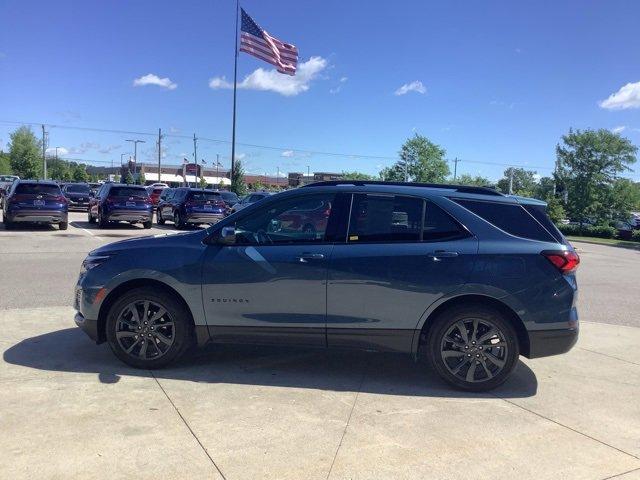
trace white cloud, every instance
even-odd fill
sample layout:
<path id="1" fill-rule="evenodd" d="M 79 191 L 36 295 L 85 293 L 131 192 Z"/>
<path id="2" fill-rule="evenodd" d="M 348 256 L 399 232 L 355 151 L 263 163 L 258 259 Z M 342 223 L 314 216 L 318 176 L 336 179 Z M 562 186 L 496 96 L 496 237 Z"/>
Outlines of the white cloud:
<path id="1" fill-rule="evenodd" d="M 139 78 L 134 79 L 133 84 L 134 87 L 144 86 L 151 85 L 155 85 L 169 90 L 173 90 L 177 88 L 177 84 L 173 82 L 167 77 L 161 78 L 154 74 L 150 73 Z"/>
<path id="2" fill-rule="evenodd" d="M 346 82 L 348 79 L 348 77 L 344 76 L 342 77 L 341 77 L 339 81 L 342 83 Z"/>
<path id="3" fill-rule="evenodd" d="M 291 76 L 279 73 L 274 69 L 267 70 L 259 68 L 247 76 L 240 82 L 238 83 L 237 88 L 250 90 L 271 91 L 278 93 L 284 96 L 295 96 L 301 93 L 309 90 L 311 81 L 315 79 L 328 65 L 327 60 L 318 56 L 310 58 L 308 61 L 300 63 L 295 76 Z M 209 87 L 213 89 L 232 89 L 234 85 L 223 76 L 211 78 L 209 82 Z"/>
<path id="4" fill-rule="evenodd" d="M 625 126 L 617 126 L 611 129 L 611 131 L 615 133 L 620 133 L 626 130 L 628 128 Z"/>
<path id="5" fill-rule="evenodd" d="M 421 81 L 416 80 L 410 83 L 405 84 L 398 88 L 393 94 L 397 96 L 404 95 L 412 91 L 422 94 L 426 93 L 426 88 Z"/>
<path id="6" fill-rule="evenodd" d="M 640 81 L 635 83 L 628 83 L 622 87 L 616 92 L 612 94 L 606 99 L 600 102 L 599 105 L 602 108 L 612 110 L 619 110 L 633 108 L 640 108 Z"/>
<path id="7" fill-rule="evenodd" d="M 283 157 L 293 157 L 295 154 L 296 153 L 292 150 L 286 150 L 281 153 L 282 158 Z"/>
<path id="8" fill-rule="evenodd" d="M 108 146 L 107 146 L 98 150 L 100 152 L 98 153 L 108 154 L 117 149 L 121 148 L 121 145 L 110 145 Z"/>
<path id="9" fill-rule="evenodd" d="M 67 148 L 63 147 L 59 147 L 58 146 L 57 151 L 58 156 L 64 156 L 69 154 L 69 150 Z M 55 155 L 56 153 L 56 148 L 54 147 L 50 147 L 46 149 L 46 153 L 49 155 Z"/>

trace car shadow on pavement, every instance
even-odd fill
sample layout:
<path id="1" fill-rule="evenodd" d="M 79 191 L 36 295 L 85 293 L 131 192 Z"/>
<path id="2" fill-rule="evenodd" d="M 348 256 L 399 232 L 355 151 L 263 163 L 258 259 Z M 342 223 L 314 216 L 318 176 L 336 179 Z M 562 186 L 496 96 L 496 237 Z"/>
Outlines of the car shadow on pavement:
<path id="1" fill-rule="evenodd" d="M 153 371 L 153 376 L 159 379 L 181 380 L 202 383 L 236 384 L 302 388 L 336 391 L 360 391 L 377 394 L 435 397 L 475 398 L 482 397 L 520 398 L 534 396 L 537 390 L 537 378 L 531 369 L 520 360 L 511 377 L 504 385 L 489 393 L 478 394 L 459 391 L 445 384 L 421 362 L 415 362 L 407 355 L 341 350 L 312 349 L 275 346 L 210 345 L 192 353 L 172 367 Z M 151 371 L 133 369 L 120 362 L 112 353 L 106 343 L 96 347 L 78 328 L 68 328 L 25 339 L 7 349 L 2 357 L 7 364 L 47 371 L 82 373 L 94 373 L 101 383 L 117 383 L 121 376 L 151 376 Z"/>

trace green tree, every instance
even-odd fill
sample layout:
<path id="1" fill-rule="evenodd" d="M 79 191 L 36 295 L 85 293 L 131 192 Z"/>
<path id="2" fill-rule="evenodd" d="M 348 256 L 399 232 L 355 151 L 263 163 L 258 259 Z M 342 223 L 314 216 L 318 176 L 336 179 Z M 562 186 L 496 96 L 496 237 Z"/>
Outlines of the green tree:
<path id="1" fill-rule="evenodd" d="M 10 148 L 9 152 L 10 162 L 10 166 L 14 173 L 22 178 L 30 178 L 34 179 L 40 177 L 42 169 L 40 152 L 41 144 L 29 127 L 22 126 L 10 134 Z"/>
<path id="2" fill-rule="evenodd" d="M 343 172 L 342 174 L 342 178 L 346 180 L 375 180 L 378 178 L 375 176 L 355 171 L 351 171 L 353 172 Z"/>
<path id="3" fill-rule="evenodd" d="M 72 176 L 73 180 L 77 182 L 87 182 L 89 177 L 84 164 L 78 164 L 74 166 Z"/>
<path id="4" fill-rule="evenodd" d="M 199 181 L 199 187 L 203 189 L 205 189 L 207 186 L 207 182 L 203 175 Z"/>
<path id="5" fill-rule="evenodd" d="M 231 180 L 231 191 L 235 192 L 239 196 L 245 195 L 247 192 L 247 187 L 244 178 L 244 168 L 240 160 L 236 160 L 234 169 Z"/>
<path id="6" fill-rule="evenodd" d="M 523 168 L 509 167 L 504 172 L 504 177 L 497 182 L 498 189 L 504 193 L 530 197 L 534 195 L 537 183 L 536 180 L 536 172 L 534 171 L 527 170 Z M 512 182 L 512 189 L 510 192 L 510 185 Z"/>
<path id="7" fill-rule="evenodd" d="M 400 160 L 390 167 L 384 169 L 380 172 L 380 176 L 385 180 L 394 181 L 405 181 L 405 176 L 408 181 L 418 182 L 439 183 L 443 183 L 450 172 L 447 162 L 444 157 L 446 152 L 442 147 L 430 141 L 425 137 L 416 133 L 415 136 L 406 140 L 399 153 Z"/>
<path id="8" fill-rule="evenodd" d="M 48 173 L 50 178 L 56 180 L 65 181 L 69 181 L 72 179 L 72 175 L 71 170 L 67 161 L 53 158 L 48 161 Z"/>
<path id="9" fill-rule="evenodd" d="M 130 170 L 127 170 L 126 174 L 124 178 L 124 182 L 128 185 L 134 184 L 134 179 L 132 174 Z"/>
<path id="10" fill-rule="evenodd" d="M 12 174 L 12 170 L 10 162 L 10 158 L 8 154 L 3 152 L 0 152 L 0 175 L 11 174 Z"/>
<path id="11" fill-rule="evenodd" d="M 138 174 L 137 182 L 136 183 L 140 185 L 145 185 L 146 183 L 146 177 L 143 171 Z"/>
<path id="12" fill-rule="evenodd" d="M 567 200 L 566 208 L 570 218 L 579 222 L 581 230 L 585 221 L 592 219 L 599 223 L 615 219 L 619 216 L 627 216 L 627 203 L 615 197 L 625 194 L 628 187 L 621 184 L 616 188 L 616 183 L 621 173 L 630 170 L 630 165 L 636 162 L 637 147 L 619 134 L 605 129 L 598 130 L 571 131 L 562 137 L 562 144 L 557 145 L 556 149 L 558 169 L 558 177 L 567 193 Z"/>
<path id="13" fill-rule="evenodd" d="M 478 175 L 463 174 L 458 177 L 452 182 L 458 185 L 481 186 L 491 186 L 491 182 L 488 178 Z"/>

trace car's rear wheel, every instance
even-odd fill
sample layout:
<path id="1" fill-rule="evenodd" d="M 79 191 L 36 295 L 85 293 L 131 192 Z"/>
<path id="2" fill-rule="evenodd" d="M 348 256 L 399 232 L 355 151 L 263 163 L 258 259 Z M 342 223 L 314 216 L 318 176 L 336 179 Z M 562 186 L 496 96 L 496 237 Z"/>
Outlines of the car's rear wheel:
<path id="1" fill-rule="evenodd" d="M 5 217 L 3 220 L 4 226 L 6 231 L 7 230 L 11 230 L 13 227 L 13 222 L 12 222 Z"/>
<path id="2" fill-rule="evenodd" d="M 106 324 L 106 336 L 112 350 L 119 359 L 131 366 L 144 369 L 160 368 L 175 361 L 187 351 L 194 343 L 193 329 L 188 311 L 171 293 L 153 288 L 143 287 L 128 292 L 118 299 L 110 308 Z"/>
<path id="3" fill-rule="evenodd" d="M 163 217 L 160 209 L 158 209 L 157 212 L 157 221 L 158 225 L 164 225 L 165 223 L 165 221 Z"/>
<path id="4" fill-rule="evenodd" d="M 175 211 L 177 212 L 174 212 L 174 222 L 175 228 L 179 229 L 183 229 L 185 226 L 184 222 L 181 215 L 179 211 Z"/>
<path id="5" fill-rule="evenodd" d="M 90 209 L 88 212 L 88 222 L 91 223 L 95 223 L 96 220 L 95 219 L 92 215 Z"/>
<path id="6" fill-rule="evenodd" d="M 58 225 L 59 230 L 67 230 L 68 226 L 68 222 L 60 222 Z"/>
<path id="7" fill-rule="evenodd" d="M 429 363 L 444 380 L 458 388 L 471 391 L 485 391 L 495 388 L 506 380 L 515 366 L 519 356 L 519 347 L 516 332 L 510 321 L 495 309 L 481 305 L 456 306 L 445 311 L 434 320 L 427 339 L 427 356 Z"/>
<path id="8" fill-rule="evenodd" d="M 144 229 L 150 229 L 152 226 L 152 221 L 150 220 L 142 223 Z"/>
<path id="9" fill-rule="evenodd" d="M 98 219 L 97 217 L 98 227 L 101 228 L 106 228 L 108 221 L 104 218 L 101 210 L 98 210 Z"/>

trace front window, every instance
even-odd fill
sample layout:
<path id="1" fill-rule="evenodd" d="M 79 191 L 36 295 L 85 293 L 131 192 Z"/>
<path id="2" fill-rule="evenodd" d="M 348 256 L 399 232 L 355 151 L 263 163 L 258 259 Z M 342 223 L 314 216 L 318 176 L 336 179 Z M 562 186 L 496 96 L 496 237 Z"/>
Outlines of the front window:
<path id="1" fill-rule="evenodd" d="M 260 209 L 241 219 L 236 224 L 236 244 L 245 245 L 264 245 L 310 243 L 323 243 L 326 239 L 326 232 L 335 196 L 333 193 L 325 193 L 293 198 L 281 201 Z"/>

